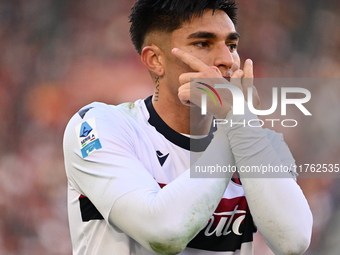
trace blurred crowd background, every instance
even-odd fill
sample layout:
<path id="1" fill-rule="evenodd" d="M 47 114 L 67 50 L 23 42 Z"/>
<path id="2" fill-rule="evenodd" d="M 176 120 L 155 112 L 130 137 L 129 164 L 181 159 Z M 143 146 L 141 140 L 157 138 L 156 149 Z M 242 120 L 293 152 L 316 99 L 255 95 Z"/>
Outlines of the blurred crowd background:
<path id="1" fill-rule="evenodd" d="M 63 132 L 68 120 L 79 108 L 95 100 L 114 104 L 146 97 L 152 93 L 152 82 L 134 50 L 129 38 L 127 17 L 134 1 L 83 0 L 0 0 L 0 204 L 0 254 L 9 255 L 41 254 L 48 255 L 71 255 L 71 247 L 67 216 L 67 183 L 63 163 L 62 142 Z M 335 79 L 332 86 L 317 85 L 310 88 L 314 102 L 310 106 L 315 115 L 308 125 L 284 132 L 288 143 L 298 163 L 339 163 L 340 149 L 339 129 L 340 125 L 339 102 L 340 92 L 337 80 L 340 76 L 340 2 L 336 0 L 259 0 L 253 1 L 239 0 L 238 30 L 241 35 L 239 52 L 242 59 L 253 58 L 256 76 L 264 78 L 312 78 Z M 306 254 L 340 254 L 340 216 L 340 183 L 338 178 L 300 178 L 299 182 L 308 199 L 314 215 L 314 232 L 311 246 Z M 260 235 L 256 235 L 256 254 L 267 255 L 272 254 L 265 245 Z M 265 88 L 259 88 L 260 94 Z"/>

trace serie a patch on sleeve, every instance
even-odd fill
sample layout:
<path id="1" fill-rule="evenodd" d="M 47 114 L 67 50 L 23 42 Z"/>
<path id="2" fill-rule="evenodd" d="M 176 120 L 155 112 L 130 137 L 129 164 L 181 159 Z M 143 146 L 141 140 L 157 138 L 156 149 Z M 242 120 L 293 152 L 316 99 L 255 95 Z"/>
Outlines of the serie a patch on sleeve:
<path id="1" fill-rule="evenodd" d="M 76 126 L 76 133 L 78 137 L 78 141 L 80 148 L 81 153 L 83 158 L 85 158 L 93 152 L 98 149 L 102 148 L 98 134 L 98 131 L 97 131 L 95 118 L 91 118 L 83 122 Z"/>

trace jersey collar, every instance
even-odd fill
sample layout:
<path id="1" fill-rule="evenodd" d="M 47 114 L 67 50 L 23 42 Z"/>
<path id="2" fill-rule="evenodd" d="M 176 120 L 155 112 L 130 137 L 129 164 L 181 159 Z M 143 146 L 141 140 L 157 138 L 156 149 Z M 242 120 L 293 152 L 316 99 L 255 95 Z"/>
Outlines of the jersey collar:
<path id="1" fill-rule="evenodd" d="M 175 131 L 166 124 L 157 113 L 154 108 L 152 102 L 152 95 L 144 100 L 145 104 L 150 116 L 148 122 L 160 133 L 168 140 L 181 148 L 195 152 L 201 152 L 205 150 L 210 143 L 213 137 L 213 133 L 217 129 L 212 126 L 208 135 L 201 139 L 192 139 L 179 133 Z"/>

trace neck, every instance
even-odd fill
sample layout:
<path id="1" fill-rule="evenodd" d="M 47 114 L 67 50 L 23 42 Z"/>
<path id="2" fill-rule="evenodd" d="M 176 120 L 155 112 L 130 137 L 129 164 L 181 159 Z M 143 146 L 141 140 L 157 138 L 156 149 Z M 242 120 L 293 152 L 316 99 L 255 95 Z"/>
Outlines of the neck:
<path id="1" fill-rule="evenodd" d="M 152 102 L 155 109 L 158 114 L 167 125 L 174 130 L 179 133 L 194 135 L 207 135 L 209 132 L 211 127 L 212 115 L 201 116 L 201 109 L 198 107 L 191 107 L 183 105 L 178 98 L 172 98 L 170 97 L 164 98 L 160 95 L 157 94 L 157 100 L 155 100 L 155 95 L 153 96 L 153 100 Z"/>

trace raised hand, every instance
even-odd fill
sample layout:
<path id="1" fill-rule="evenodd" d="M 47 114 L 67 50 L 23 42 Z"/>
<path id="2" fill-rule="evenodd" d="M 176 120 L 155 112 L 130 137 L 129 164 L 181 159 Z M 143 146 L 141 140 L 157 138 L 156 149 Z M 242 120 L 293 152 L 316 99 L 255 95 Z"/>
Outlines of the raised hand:
<path id="1" fill-rule="evenodd" d="M 256 90 L 253 85 L 253 65 L 250 59 L 246 60 L 244 66 L 244 70 L 239 69 L 232 74 L 230 82 L 223 77 L 217 66 L 209 66 L 197 58 L 186 52 L 176 48 L 172 50 L 173 54 L 191 68 L 194 72 L 183 73 L 179 77 L 179 81 L 181 85 L 178 91 L 179 98 L 184 105 L 195 106 L 201 107 L 201 97 L 203 93 L 210 92 L 216 97 L 215 103 L 213 100 L 207 100 L 207 112 L 218 118 L 225 118 L 231 108 L 233 102 L 231 92 L 227 89 L 214 89 L 214 84 L 227 84 L 236 86 L 242 90 L 247 100 L 247 92 L 249 87 L 253 87 L 253 100 L 255 108 L 257 108 L 259 103 L 259 98 Z"/>

